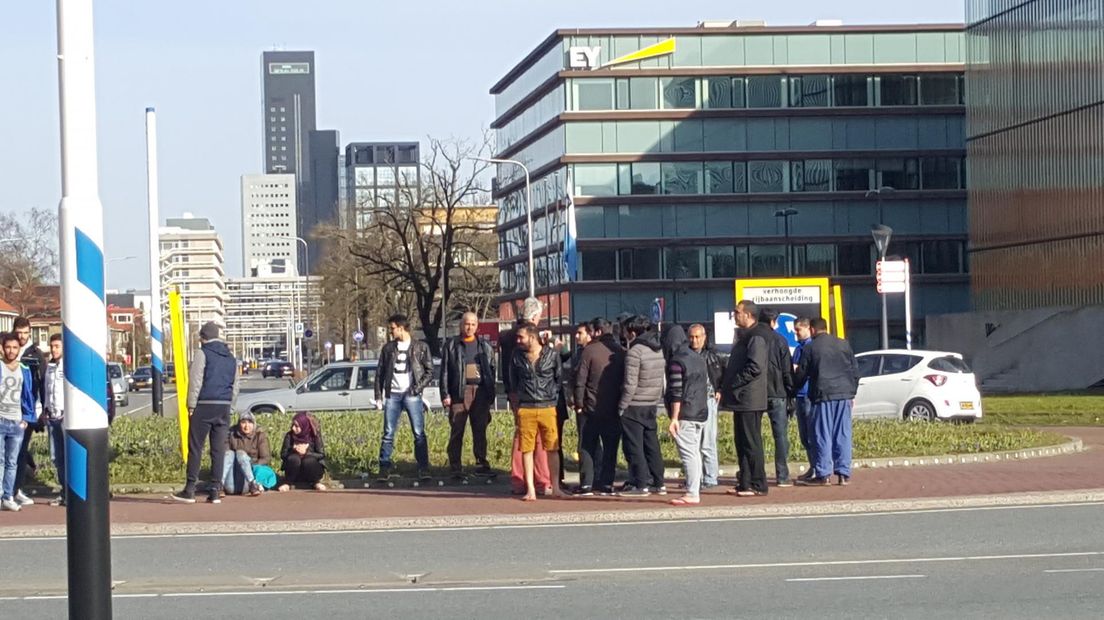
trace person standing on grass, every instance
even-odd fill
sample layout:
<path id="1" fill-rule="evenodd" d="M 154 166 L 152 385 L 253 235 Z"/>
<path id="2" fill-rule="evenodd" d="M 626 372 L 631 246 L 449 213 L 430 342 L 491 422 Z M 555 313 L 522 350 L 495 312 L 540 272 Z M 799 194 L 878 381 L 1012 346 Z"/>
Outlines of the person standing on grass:
<path id="1" fill-rule="evenodd" d="M 618 449 L 622 431 L 617 413 L 624 371 L 624 352 L 612 330 L 610 322 L 602 318 L 596 318 L 590 322 L 592 338 L 580 354 L 574 384 L 580 459 L 580 483 L 573 493 L 583 496 L 593 495 L 595 491 L 603 495 L 613 495 Z"/>
<path id="2" fill-rule="evenodd" d="M 767 415 L 773 435 L 775 449 L 774 456 L 777 487 L 792 487 L 793 483 L 790 479 L 788 467 L 789 450 L 787 402 L 793 389 L 793 376 L 792 359 L 788 341 L 777 330 L 779 312 L 769 308 L 765 308 L 760 311 L 759 323 L 770 328 L 772 337 L 769 343 L 767 378 L 768 404 Z"/>
<path id="3" fill-rule="evenodd" d="M 493 473 L 487 458 L 487 431 L 491 418 L 491 410 L 495 397 L 495 373 L 494 354 L 489 343 L 477 337 L 478 316 L 471 312 L 463 314 L 460 329 L 460 335 L 445 342 L 442 353 L 440 388 L 443 395 L 442 404 L 448 413 L 450 425 L 450 436 L 447 448 L 450 471 L 454 476 L 462 475 L 461 456 L 465 429 L 469 421 L 472 429 L 473 455 L 477 464 L 476 475 L 489 475 Z"/>
<path id="4" fill-rule="evenodd" d="M 510 396 L 512 407 L 516 412 L 516 423 L 526 482 L 524 501 L 534 501 L 536 497 L 534 474 L 534 452 L 536 448 L 536 439 L 539 433 L 551 473 L 557 471 L 559 466 L 558 452 L 560 440 L 557 434 L 556 401 L 561 388 L 560 376 L 561 370 L 560 354 L 551 345 L 543 344 L 536 327 L 527 325 L 519 329 L 517 339 L 517 348 L 514 352 L 509 370 L 512 392 Z M 564 495 L 557 481 L 553 481 L 551 495 L 558 497 Z"/>
<path id="5" fill-rule="evenodd" d="M 220 339 L 220 326 L 213 322 L 208 322 L 201 327 L 199 335 L 201 343 L 200 350 L 194 354 L 189 371 L 187 406 L 190 418 L 186 484 L 183 490 L 171 496 L 177 502 L 195 504 L 195 492 L 199 476 L 201 455 L 205 442 L 210 441 L 211 479 L 207 503 L 220 504 L 223 466 L 227 445 L 231 410 L 238 393 L 238 368 L 236 360 L 224 341 Z"/>
<path id="6" fill-rule="evenodd" d="M 815 472 L 813 477 L 801 483 L 806 486 L 829 486 L 830 478 L 835 473 L 839 485 L 848 485 L 851 475 L 852 433 L 852 405 L 858 386 L 859 376 L 856 359 L 849 343 L 828 332 L 827 322 L 821 317 L 810 320 L 812 342 L 803 349 L 795 379 L 795 385 L 809 384 L 809 397 L 812 402 L 812 421 L 815 432 Z"/>
<path id="7" fill-rule="evenodd" d="M 808 480 L 815 476 L 815 460 L 814 456 L 815 446 L 811 424 L 811 404 L 808 397 L 808 380 L 803 383 L 794 385 L 795 409 L 795 416 L 800 441 L 806 452 L 809 465 L 808 470 L 797 479 L 799 480 Z M 811 342 L 810 318 L 806 317 L 798 317 L 794 323 L 794 327 L 798 342 L 793 354 L 793 368 L 796 374 L 805 347 Z"/>
<path id="8" fill-rule="evenodd" d="M 740 496 L 766 495 L 768 491 L 765 470 L 761 430 L 762 418 L 768 407 L 768 370 L 771 344 L 773 340 L 772 329 L 758 322 L 760 310 L 753 302 L 745 300 L 737 304 L 735 319 L 739 331 L 727 364 L 722 385 L 722 395 L 721 408 L 733 412 L 735 440 L 739 465 L 738 478 L 736 488 L 728 493 Z"/>
<path id="9" fill-rule="evenodd" d="M 50 502 L 54 506 L 65 506 L 65 435 L 63 426 L 65 406 L 63 354 L 63 340 L 61 334 L 52 334 L 49 341 L 50 359 L 47 365 L 44 386 L 43 415 L 46 420 L 51 458 L 55 466 L 57 479 L 61 489 L 59 497 Z"/>
<path id="10" fill-rule="evenodd" d="M 668 328 L 663 338 L 663 347 L 666 360 L 666 383 L 667 387 L 665 401 L 670 420 L 669 431 L 677 446 L 684 469 L 685 479 L 685 494 L 669 502 L 676 506 L 699 505 L 702 474 L 702 447 L 708 420 L 708 402 L 713 400 L 713 392 L 710 387 L 706 359 L 690 349 L 687 337 L 682 327 L 676 324 Z"/>
<path id="11" fill-rule="evenodd" d="M 325 448 L 320 425 L 316 419 L 307 412 L 300 412 L 294 415 L 289 432 L 284 435 L 281 451 L 284 473 L 284 481 L 278 488 L 278 492 L 287 492 L 293 487 L 313 488 L 318 491 L 326 491 L 327 487 L 321 481 L 326 471 Z"/>
<path id="12" fill-rule="evenodd" d="M 391 341 L 384 345 L 380 351 L 375 383 L 375 397 L 378 402 L 383 401 L 384 425 L 379 456 L 381 478 L 389 476 L 393 465 L 394 438 L 403 410 L 407 414 L 412 430 L 419 479 L 428 478 L 429 472 L 428 444 L 425 431 L 425 410 L 422 394 L 433 378 L 433 365 L 430 351 L 426 342 L 413 340 L 406 315 L 396 314 L 388 318 Z"/>
<path id="13" fill-rule="evenodd" d="M 643 317 L 636 317 L 626 325 L 626 335 L 629 345 L 625 360 L 625 369 L 621 395 L 618 406 L 623 432 L 622 444 L 629 469 L 629 479 L 618 495 L 626 497 L 645 497 L 651 494 L 665 495 L 664 467 L 657 434 L 657 409 L 663 401 L 665 364 L 659 335 L 649 320 Z"/>
<path id="14" fill-rule="evenodd" d="M 20 340 L 13 332 L 0 335 L 0 348 L 3 354 L 3 364 L 0 368 L 0 443 L 2 447 L 2 461 L 0 465 L 0 510 L 19 511 L 25 505 L 34 504 L 33 500 L 29 500 L 29 504 L 24 504 L 16 500 L 16 469 L 19 465 L 19 456 L 26 430 L 30 424 L 36 420 L 34 388 L 31 370 L 20 362 Z"/>
<path id="15" fill-rule="evenodd" d="M 15 485 L 15 501 L 21 505 L 26 506 L 35 503 L 22 492 L 25 478 L 29 473 L 32 477 L 38 469 L 31 448 L 33 434 L 44 430 L 41 414 L 41 408 L 44 401 L 44 389 L 47 360 L 37 343 L 31 342 L 31 327 L 29 319 L 20 315 L 13 322 L 13 330 L 19 344 L 19 359 L 30 371 L 32 379 L 32 394 L 34 399 L 35 419 L 29 422 L 24 431 L 24 435 L 19 454 Z"/>
<path id="16" fill-rule="evenodd" d="M 257 426 L 254 415 L 247 411 L 239 414 L 239 422 L 230 430 L 228 442 L 228 454 L 224 461 L 222 476 L 223 488 L 227 494 L 247 493 L 251 496 L 260 496 L 265 489 L 255 476 L 254 467 L 269 466 L 271 461 L 271 448 L 265 432 Z"/>
<path id="17" fill-rule="evenodd" d="M 720 388 L 724 372 L 725 361 L 708 342 L 706 330 L 702 324 L 695 324 L 690 327 L 689 334 L 690 349 L 704 358 L 706 363 L 708 384 L 711 397 L 707 402 L 708 419 L 704 433 L 702 448 L 703 477 L 701 485 L 704 489 L 719 485 L 719 461 L 717 451 L 718 419 L 718 405 L 721 397 Z"/>
<path id="18" fill-rule="evenodd" d="M 505 393 L 509 395 L 514 391 L 510 383 L 510 368 L 513 355 L 517 348 L 517 336 L 520 329 L 526 325 L 538 327 L 544 307 L 537 298 L 527 298 L 522 305 L 521 311 L 514 328 L 499 333 L 499 366 Z M 527 491 L 522 453 L 520 449 L 519 438 L 515 431 L 511 456 L 511 493 L 515 495 L 524 495 Z M 536 485 L 546 493 L 550 492 L 552 488 L 547 459 L 538 434 L 534 457 L 534 473 Z M 511 402 L 511 412 L 516 419 L 517 411 Z"/>

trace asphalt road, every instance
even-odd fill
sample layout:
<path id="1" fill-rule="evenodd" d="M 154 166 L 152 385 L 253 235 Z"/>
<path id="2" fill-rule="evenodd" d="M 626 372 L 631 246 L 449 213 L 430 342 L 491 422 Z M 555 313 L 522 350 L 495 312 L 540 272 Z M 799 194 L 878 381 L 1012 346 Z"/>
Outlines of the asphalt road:
<path id="1" fill-rule="evenodd" d="M 116 416 L 130 416 L 139 417 L 151 414 L 151 403 L 152 395 L 150 389 L 147 388 L 137 392 L 129 391 L 129 402 L 127 406 L 118 406 L 116 412 Z M 250 374 L 242 378 L 239 390 L 243 394 L 272 389 L 287 387 L 287 379 L 280 380 L 274 378 L 262 379 L 258 371 L 254 371 Z M 175 413 L 176 385 L 171 383 L 164 386 L 164 397 L 170 411 Z"/>
<path id="2" fill-rule="evenodd" d="M 702 618 L 764 617 L 777 618 L 1097 617 L 1104 604 L 1104 532 L 1094 525 L 1104 519 L 1104 503 L 1049 506 L 945 510 L 857 515 L 698 520 L 592 525 L 521 526 L 337 533 L 120 537 L 114 540 L 115 618 L 169 618 L 234 616 L 251 618 L 476 617 L 573 618 L 577 617 Z M 64 539 L 0 539 L 0 557 L 23 558 L 18 575 L 0 581 L 0 602 L 12 617 L 59 617 L 65 614 Z"/>

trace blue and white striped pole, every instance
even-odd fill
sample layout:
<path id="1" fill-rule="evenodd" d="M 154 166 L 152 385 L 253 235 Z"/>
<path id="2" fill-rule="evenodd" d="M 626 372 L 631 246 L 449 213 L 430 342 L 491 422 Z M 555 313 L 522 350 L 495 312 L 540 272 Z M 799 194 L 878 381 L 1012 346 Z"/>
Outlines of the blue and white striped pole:
<path id="1" fill-rule="evenodd" d="M 108 336 L 104 295 L 103 214 L 98 194 L 92 0 L 57 0 L 58 50 L 62 170 L 62 198 L 59 209 L 65 387 L 66 476 L 69 618 L 108 620 L 112 616 L 108 463 L 107 379 L 105 353 Z"/>
<path id="2" fill-rule="evenodd" d="M 156 124 L 155 109 L 149 106 L 145 111 L 147 147 L 147 192 L 149 228 L 149 253 L 151 301 L 147 314 L 147 320 L 149 324 L 150 338 L 152 387 L 152 410 L 155 415 L 163 415 L 163 348 L 161 298 L 160 281 L 158 179 Z"/>

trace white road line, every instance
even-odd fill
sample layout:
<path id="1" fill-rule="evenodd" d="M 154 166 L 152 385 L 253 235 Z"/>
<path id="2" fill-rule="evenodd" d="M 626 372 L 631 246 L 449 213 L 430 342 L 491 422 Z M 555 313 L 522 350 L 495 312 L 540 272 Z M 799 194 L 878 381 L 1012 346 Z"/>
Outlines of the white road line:
<path id="1" fill-rule="evenodd" d="M 565 589 L 566 585 L 551 585 L 482 586 L 443 586 L 439 587 L 330 589 L 308 590 L 304 589 L 288 590 L 276 590 L 272 589 L 241 591 L 183 592 L 131 594 L 114 594 L 112 598 L 202 598 L 262 596 L 313 595 L 347 595 L 433 593 L 470 592 L 553 590 Z M 67 600 L 67 595 L 52 595 L 48 596 L 1 597 L 0 601 L 38 601 Z"/>
<path id="2" fill-rule="evenodd" d="M 792 578 L 784 580 L 787 582 L 810 582 L 833 581 L 882 580 L 909 579 L 925 578 L 925 575 L 915 574 L 904 574 L 902 575 L 884 575 L 862 576 L 823 577 L 807 578 Z"/>
<path id="3" fill-rule="evenodd" d="M 759 569 L 867 565 L 890 564 L 963 562 L 980 561 L 997 561 L 1019 559 L 1055 558 L 1076 557 L 1092 557 L 1104 555 L 1104 551 L 1037 554 L 1018 554 L 975 556 L 960 556 L 848 560 L 793 562 L 747 564 L 705 565 L 638 567 L 579 569 L 561 569 L 547 571 L 552 574 L 586 574 L 654 572 Z"/>
<path id="4" fill-rule="evenodd" d="M 1104 572 L 1104 568 L 1078 568 L 1076 569 L 1051 569 L 1045 570 L 1042 572 L 1051 574 L 1062 573 L 1093 572 Z"/>

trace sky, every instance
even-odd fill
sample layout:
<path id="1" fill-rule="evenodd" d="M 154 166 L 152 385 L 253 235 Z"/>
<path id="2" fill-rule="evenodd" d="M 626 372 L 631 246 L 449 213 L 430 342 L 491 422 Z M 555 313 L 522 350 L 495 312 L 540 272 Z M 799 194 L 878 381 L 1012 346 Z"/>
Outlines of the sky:
<path id="1" fill-rule="evenodd" d="M 963 0 L 929 0 L 920 4 L 879 0 L 783 0 L 766 4 L 741 0 L 408 0 L 396 2 L 378 0 L 190 0 L 186 2 L 94 0 L 100 195 L 104 209 L 108 288 L 149 288 L 144 119 L 146 106 L 157 108 L 161 220 L 188 212 L 211 220 L 224 240 L 227 273 L 241 275 L 240 175 L 262 172 L 261 51 L 275 49 L 316 51 L 317 128 L 340 130 L 341 145 L 356 141 L 425 140 L 426 136 L 474 138 L 493 120 L 494 105 L 488 89 L 555 29 L 581 27 L 689 27 L 701 20 L 765 19 L 769 25 L 807 24 L 817 19 L 842 19 L 845 24 L 962 22 Z M 55 209 L 60 198 L 55 2 L 5 2 L 0 11 L 0 56 L 9 59 L 0 73 L 0 212 L 19 212 L 33 207 Z"/>

